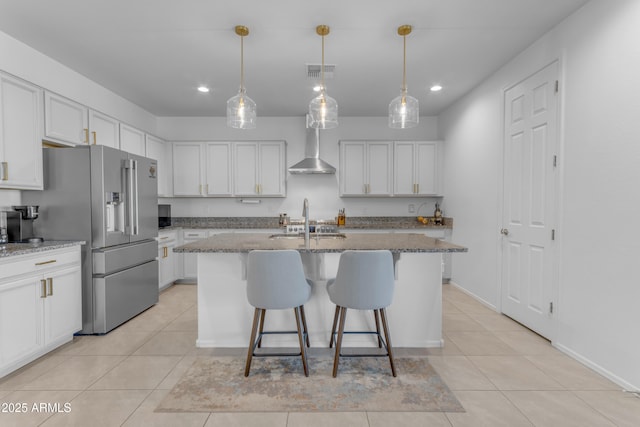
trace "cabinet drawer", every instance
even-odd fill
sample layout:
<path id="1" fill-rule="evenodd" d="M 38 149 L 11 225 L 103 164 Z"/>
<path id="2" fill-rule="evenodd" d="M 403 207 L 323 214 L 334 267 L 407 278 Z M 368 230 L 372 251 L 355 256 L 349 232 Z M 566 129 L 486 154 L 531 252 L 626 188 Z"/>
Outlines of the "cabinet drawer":
<path id="1" fill-rule="evenodd" d="M 162 245 L 166 245 L 168 244 L 176 241 L 178 236 L 178 232 L 176 229 L 175 231 L 159 232 L 158 238 L 157 239 L 159 244 Z"/>
<path id="2" fill-rule="evenodd" d="M 24 274 L 36 273 L 47 270 L 74 263 L 80 263 L 80 245 L 75 247 L 62 249 L 43 253 L 24 255 L 9 258 L 4 260 L 0 260 L 0 281 L 7 278 Z"/>
<path id="3" fill-rule="evenodd" d="M 206 238 L 208 234 L 208 230 L 186 230 L 184 231 L 183 232 L 183 239 L 188 240 L 193 240 L 202 239 Z"/>

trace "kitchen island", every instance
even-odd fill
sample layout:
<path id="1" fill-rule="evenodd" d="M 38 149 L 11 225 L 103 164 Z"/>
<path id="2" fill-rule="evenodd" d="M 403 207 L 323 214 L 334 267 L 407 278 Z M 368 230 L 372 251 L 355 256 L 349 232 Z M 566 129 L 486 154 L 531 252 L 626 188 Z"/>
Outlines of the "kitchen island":
<path id="1" fill-rule="evenodd" d="M 328 345 L 335 307 L 330 301 L 326 291 L 326 281 L 336 275 L 340 253 L 346 250 L 363 250 L 386 249 L 393 253 L 396 279 L 393 303 L 387 310 L 393 345 L 397 347 L 442 347 L 442 253 L 467 252 L 466 248 L 421 234 L 359 233 L 320 235 L 311 238 L 307 245 L 301 237 L 282 234 L 246 233 L 225 233 L 175 248 L 173 252 L 198 254 L 197 270 L 198 288 L 198 347 L 244 347 L 248 345 L 253 309 L 246 299 L 246 259 L 249 251 L 259 249 L 267 250 L 294 249 L 301 253 L 306 276 L 314 282 L 311 298 L 305 307 L 311 345 L 315 347 L 324 347 Z M 292 310 L 268 311 L 265 329 L 291 330 L 294 323 Z M 374 328 L 373 313 L 352 310 L 347 318 L 346 329 L 357 330 Z M 355 335 L 344 341 L 344 345 L 371 346 L 377 343 L 369 336 Z M 266 336 L 265 345 L 297 346 L 297 337 L 279 336 L 272 341 Z"/>

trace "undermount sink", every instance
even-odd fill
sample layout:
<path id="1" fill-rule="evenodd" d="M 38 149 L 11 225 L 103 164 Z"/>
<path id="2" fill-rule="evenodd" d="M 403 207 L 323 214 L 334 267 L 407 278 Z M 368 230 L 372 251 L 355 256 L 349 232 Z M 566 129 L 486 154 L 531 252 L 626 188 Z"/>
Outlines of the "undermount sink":
<path id="1" fill-rule="evenodd" d="M 310 239 L 345 239 L 346 235 L 342 233 L 310 233 Z M 273 234 L 268 237 L 271 239 L 304 239 L 304 234 L 278 233 L 280 234 Z"/>

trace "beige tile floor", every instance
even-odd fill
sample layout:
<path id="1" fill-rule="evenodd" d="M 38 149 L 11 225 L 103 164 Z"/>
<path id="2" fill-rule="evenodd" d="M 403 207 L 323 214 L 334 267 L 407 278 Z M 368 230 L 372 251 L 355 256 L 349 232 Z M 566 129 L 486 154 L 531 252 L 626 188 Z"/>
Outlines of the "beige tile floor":
<path id="1" fill-rule="evenodd" d="M 154 413 L 155 408 L 199 354 L 211 354 L 211 350 L 195 349 L 196 327 L 196 287 L 192 285 L 176 285 L 162 293 L 156 306 L 104 336 L 83 336 L 23 368 L 0 381 L 0 403 L 27 403 L 28 413 L 0 413 L 0 426 L 226 426 L 371 426 L 600 426 L 640 426 L 640 398 L 621 391 L 619 387 L 551 347 L 547 341 L 506 317 L 495 313 L 451 285 L 443 286 L 445 348 L 422 350 L 398 349 L 398 354 L 425 355 L 465 407 L 466 413 L 382 413 L 378 412 L 342 413 Z M 32 411 L 33 403 L 69 403 L 68 412 Z M 244 355 L 244 351 L 233 350 L 224 352 Z"/>

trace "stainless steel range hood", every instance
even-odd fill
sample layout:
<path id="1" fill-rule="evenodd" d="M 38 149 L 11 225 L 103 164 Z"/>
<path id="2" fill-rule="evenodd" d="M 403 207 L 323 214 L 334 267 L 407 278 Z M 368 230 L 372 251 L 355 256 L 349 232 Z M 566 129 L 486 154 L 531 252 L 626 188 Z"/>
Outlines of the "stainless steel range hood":
<path id="1" fill-rule="evenodd" d="M 335 174 L 336 168 L 319 158 L 319 144 L 320 140 L 319 129 L 307 127 L 306 132 L 306 145 L 305 149 L 306 157 L 301 161 L 290 167 L 288 171 L 293 174 Z"/>

